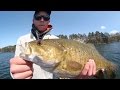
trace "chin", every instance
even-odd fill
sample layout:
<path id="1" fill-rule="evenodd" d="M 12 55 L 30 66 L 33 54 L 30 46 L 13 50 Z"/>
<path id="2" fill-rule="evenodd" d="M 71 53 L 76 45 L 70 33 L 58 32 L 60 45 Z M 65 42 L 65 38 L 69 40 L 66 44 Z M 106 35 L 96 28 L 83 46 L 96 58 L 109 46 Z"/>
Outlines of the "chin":
<path id="1" fill-rule="evenodd" d="M 47 29 L 43 28 L 39 28 L 39 31 L 45 31 Z"/>

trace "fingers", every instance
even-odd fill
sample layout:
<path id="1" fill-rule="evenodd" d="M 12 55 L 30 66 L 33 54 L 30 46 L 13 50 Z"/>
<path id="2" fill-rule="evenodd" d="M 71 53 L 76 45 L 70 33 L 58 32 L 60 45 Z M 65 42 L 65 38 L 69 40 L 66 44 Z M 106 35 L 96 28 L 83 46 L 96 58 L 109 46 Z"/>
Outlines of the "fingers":
<path id="1" fill-rule="evenodd" d="M 95 75 L 96 73 L 96 65 L 93 59 L 90 59 L 89 61 L 89 65 L 88 76 Z"/>
<path id="2" fill-rule="evenodd" d="M 22 59 L 18 57 L 14 57 L 16 58 L 12 58 L 10 61 L 10 71 L 15 79 L 26 79 L 24 78 L 28 79 L 32 78 L 33 72 L 33 63 Z"/>
<path id="3" fill-rule="evenodd" d="M 16 58 L 12 58 L 10 61 L 10 64 L 22 65 L 25 64 L 26 65 L 27 64 L 31 64 L 33 63 L 22 59 L 18 57 L 14 57 Z"/>
<path id="4" fill-rule="evenodd" d="M 93 75 L 97 74 L 96 73 L 96 65 L 93 59 Z"/>
<path id="5" fill-rule="evenodd" d="M 28 77 L 24 79 L 32 79 L 32 76 Z"/>
<path id="6" fill-rule="evenodd" d="M 18 73 L 30 70 L 33 70 L 33 63 L 28 61 L 26 61 L 18 57 L 11 59 L 10 62 L 10 71 L 13 73 Z"/>
<path id="7" fill-rule="evenodd" d="M 87 62 L 84 67 L 84 68 L 81 73 L 82 75 L 86 75 L 88 73 L 89 67 L 89 62 Z"/>
<path id="8" fill-rule="evenodd" d="M 94 61 L 95 60 L 89 59 L 89 61 L 85 64 L 84 68 L 81 73 L 83 75 L 88 75 L 89 76 L 97 74 L 96 73 L 96 65 Z"/>
<path id="9" fill-rule="evenodd" d="M 28 79 L 32 78 L 33 74 L 33 73 L 30 69 L 29 71 L 18 73 L 13 74 L 14 78 L 21 79 Z"/>
<path id="10" fill-rule="evenodd" d="M 12 67 L 10 69 L 11 73 L 19 73 L 24 72 L 29 70 L 33 71 L 33 67 L 32 66 L 24 65 L 19 65 L 19 66 L 14 64 L 10 66 Z M 14 67 L 14 68 L 13 69 L 13 67 Z"/>
<path id="11" fill-rule="evenodd" d="M 89 65 L 88 76 L 91 76 L 93 72 L 94 65 L 93 64 L 94 61 L 90 59 L 89 61 Z"/>

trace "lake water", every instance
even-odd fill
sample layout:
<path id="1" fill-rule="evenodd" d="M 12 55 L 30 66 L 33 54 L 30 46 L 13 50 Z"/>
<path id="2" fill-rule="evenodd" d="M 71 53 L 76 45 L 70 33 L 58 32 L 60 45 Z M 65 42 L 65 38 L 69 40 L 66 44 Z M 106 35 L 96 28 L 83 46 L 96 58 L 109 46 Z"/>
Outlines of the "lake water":
<path id="1" fill-rule="evenodd" d="M 14 55 L 14 53 L 0 53 L 0 79 L 11 79 L 11 77 L 9 71 L 10 71 L 9 68 L 9 63 L 10 57 L 11 59 Z"/>
<path id="2" fill-rule="evenodd" d="M 119 65 L 120 65 L 120 42 L 114 42 L 116 43 L 105 44 L 101 44 L 96 46 L 96 48 L 100 53 L 100 54 L 106 58 L 107 59 Z"/>
<path id="3" fill-rule="evenodd" d="M 115 42 L 117 43 L 104 44 L 100 44 L 96 46 L 96 49 L 107 59 L 119 65 L 120 67 L 120 42 Z M 0 53 L 0 79 L 11 79 L 11 78 L 9 70 L 9 63 L 10 57 L 11 59 L 14 55 L 14 53 Z M 120 71 L 119 72 L 120 74 Z"/>

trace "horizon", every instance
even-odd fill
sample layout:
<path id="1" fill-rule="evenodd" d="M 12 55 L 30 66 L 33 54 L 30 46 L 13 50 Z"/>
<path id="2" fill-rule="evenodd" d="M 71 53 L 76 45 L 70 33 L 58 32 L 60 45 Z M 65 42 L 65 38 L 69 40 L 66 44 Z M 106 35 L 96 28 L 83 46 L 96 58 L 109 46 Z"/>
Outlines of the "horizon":
<path id="1" fill-rule="evenodd" d="M 58 35 L 63 34 L 63 35 L 78 34 L 78 33 L 82 34 L 86 34 L 86 36 L 89 32 L 93 32 L 97 31 L 105 33 L 106 32 L 110 34 L 111 33 L 113 33 L 120 32 L 120 11 L 52 11 L 51 18 L 51 24 L 53 25 L 53 29 L 51 32 L 51 34 Z M 21 36 L 26 34 L 30 32 L 32 23 L 32 19 L 33 17 L 34 11 L 0 11 L 0 21 L 1 25 L 0 30 L 1 30 L 0 41 L 0 48 L 2 48 L 11 45 L 16 45 L 17 39 Z"/>

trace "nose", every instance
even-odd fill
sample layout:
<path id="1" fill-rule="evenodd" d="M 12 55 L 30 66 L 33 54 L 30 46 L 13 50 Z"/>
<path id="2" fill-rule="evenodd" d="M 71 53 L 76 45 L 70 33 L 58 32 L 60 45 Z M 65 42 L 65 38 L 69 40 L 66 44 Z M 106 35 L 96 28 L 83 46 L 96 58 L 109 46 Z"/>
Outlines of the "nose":
<path id="1" fill-rule="evenodd" d="M 40 20 L 40 21 L 44 21 L 44 20 L 43 16 Z"/>

